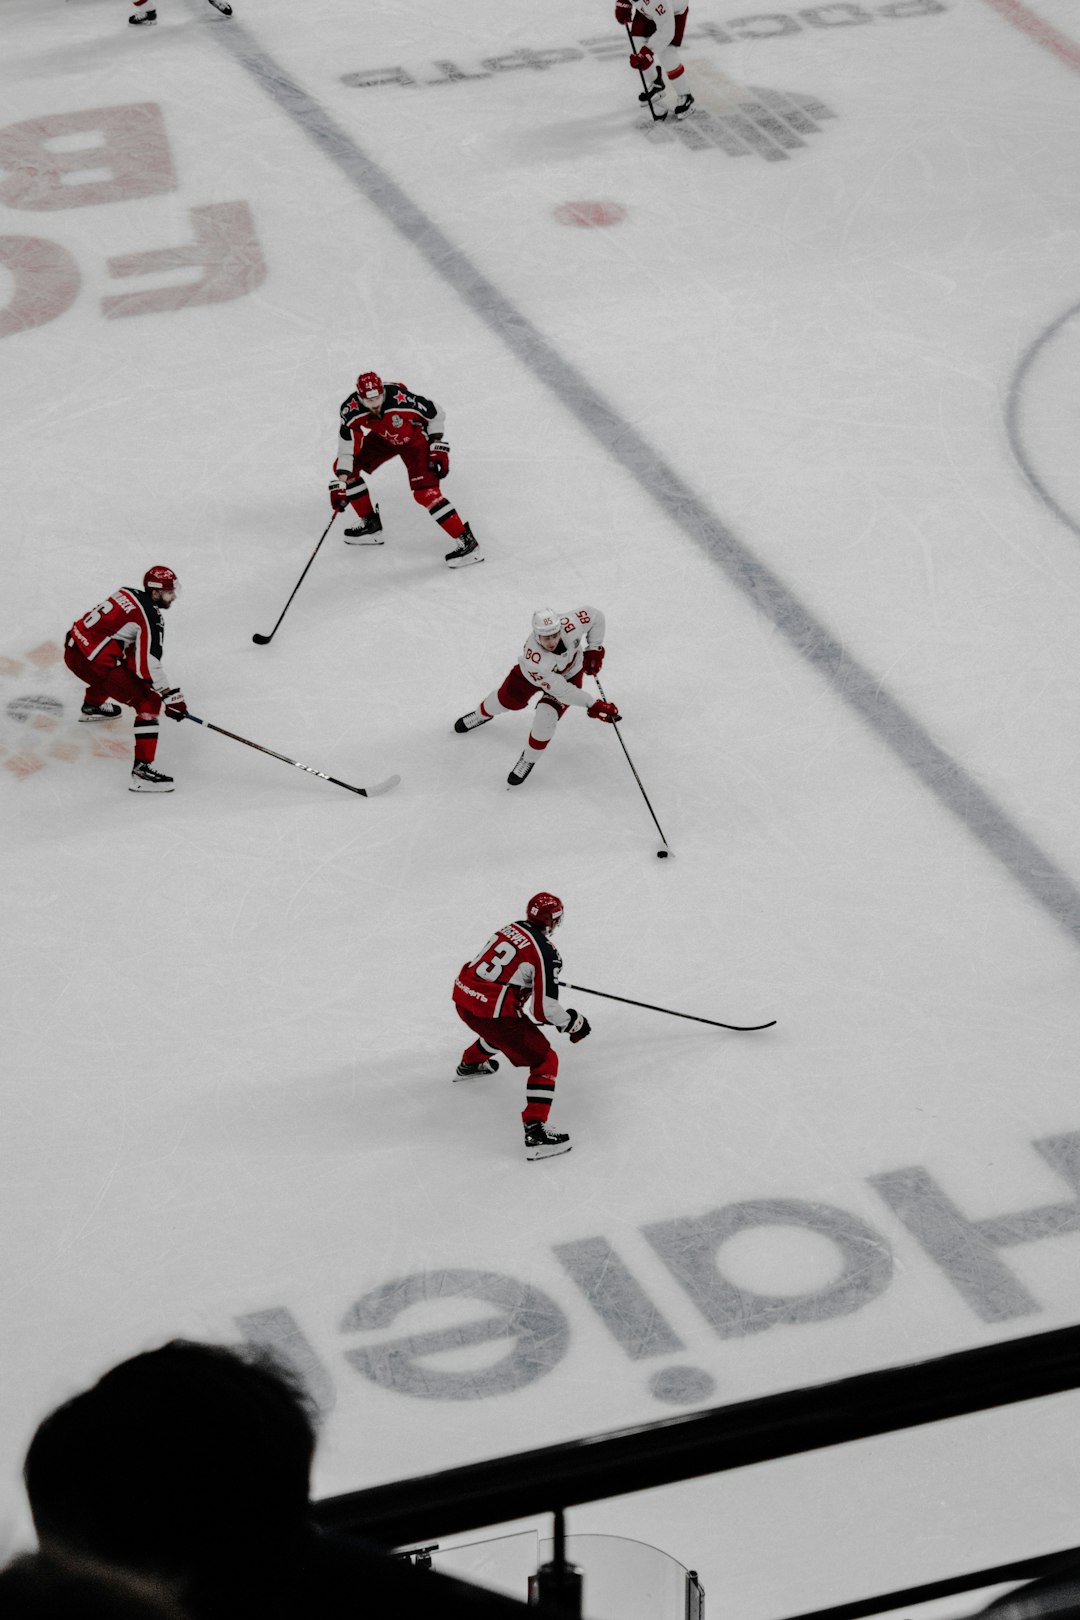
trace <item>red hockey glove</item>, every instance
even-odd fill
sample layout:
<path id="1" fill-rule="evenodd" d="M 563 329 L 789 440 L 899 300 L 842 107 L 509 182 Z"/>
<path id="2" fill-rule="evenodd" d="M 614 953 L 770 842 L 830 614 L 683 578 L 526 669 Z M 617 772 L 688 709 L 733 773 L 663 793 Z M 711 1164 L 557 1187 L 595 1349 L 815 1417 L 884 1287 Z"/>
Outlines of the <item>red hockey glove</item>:
<path id="1" fill-rule="evenodd" d="M 587 710 L 589 717 L 597 719 L 607 723 L 615 723 L 622 718 L 615 704 L 604 700 L 597 700 Z"/>
<path id="2" fill-rule="evenodd" d="M 647 72 L 653 65 L 655 60 L 654 53 L 650 47 L 643 45 L 629 57 L 630 66 L 641 73 Z"/>
<path id="3" fill-rule="evenodd" d="M 615 18 L 618 24 L 625 27 L 631 23 L 633 11 L 631 0 L 616 0 L 615 13 Z"/>
<path id="4" fill-rule="evenodd" d="M 591 1026 L 586 1017 L 572 1009 L 567 1009 L 570 1022 L 564 1028 L 563 1032 L 568 1034 L 571 1043 L 576 1044 L 586 1038 L 591 1033 Z"/>
<path id="5" fill-rule="evenodd" d="M 334 512 L 339 513 L 343 512 L 349 504 L 345 485 L 341 483 L 334 483 L 329 486 L 329 492 L 331 505 Z"/>
<path id="6" fill-rule="evenodd" d="M 588 676 L 597 676 L 602 666 L 605 654 L 604 646 L 595 648 L 587 648 L 583 654 L 583 664 L 584 674 Z"/>
<path id="7" fill-rule="evenodd" d="M 450 447 L 448 442 L 444 440 L 438 440 L 429 443 L 428 450 L 428 458 L 429 470 L 433 477 L 440 481 L 448 475 L 450 455 Z"/>
<path id="8" fill-rule="evenodd" d="M 178 688 L 172 688 L 159 694 L 163 701 L 165 715 L 176 721 L 180 721 L 187 715 L 187 705 L 182 691 Z"/>

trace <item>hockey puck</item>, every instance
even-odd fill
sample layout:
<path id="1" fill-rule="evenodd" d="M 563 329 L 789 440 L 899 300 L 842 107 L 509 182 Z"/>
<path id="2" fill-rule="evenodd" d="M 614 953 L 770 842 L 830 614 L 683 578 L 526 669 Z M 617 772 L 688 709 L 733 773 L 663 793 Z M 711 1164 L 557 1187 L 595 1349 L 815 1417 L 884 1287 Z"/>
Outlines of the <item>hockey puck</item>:
<path id="1" fill-rule="evenodd" d="M 657 849 L 656 854 L 657 858 L 667 858 L 670 852 L 666 849 Z"/>

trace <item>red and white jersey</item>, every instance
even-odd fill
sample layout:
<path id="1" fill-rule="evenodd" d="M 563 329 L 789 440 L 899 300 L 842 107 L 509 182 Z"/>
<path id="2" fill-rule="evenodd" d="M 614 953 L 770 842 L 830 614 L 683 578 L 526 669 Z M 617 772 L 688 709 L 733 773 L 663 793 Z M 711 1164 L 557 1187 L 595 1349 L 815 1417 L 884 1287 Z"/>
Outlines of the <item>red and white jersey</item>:
<path id="1" fill-rule="evenodd" d="M 587 645 L 595 648 L 603 645 L 606 623 L 603 611 L 591 606 L 585 606 L 561 616 L 562 636 L 558 648 L 551 652 L 541 646 L 535 634 L 530 634 L 519 657 L 519 668 L 529 682 L 553 696 L 558 702 L 588 708 L 596 699 L 570 682 L 582 670 L 584 649 Z"/>
<path id="2" fill-rule="evenodd" d="M 358 393 L 354 392 L 341 404 L 335 471 L 339 476 L 347 476 L 354 471 L 353 458 L 359 451 L 366 434 L 374 435 L 396 449 L 425 445 L 431 437 L 441 438 L 444 431 L 444 412 L 430 399 L 413 393 L 397 382 L 385 383 L 382 410 L 376 413 L 369 411 Z"/>
<path id="3" fill-rule="evenodd" d="M 563 1030 L 570 1022 L 568 1013 L 558 1000 L 558 975 L 562 967 L 561 958 L 543 929 L 530 921 L 515 921 L 499 929 L 471 961 L 463 965 L 455 981 L 453 999 L 456 1004 L 482 1018 L 511 1018 L 523 1016 L 526 1011 L 537 1024 L 551 1024 Z"/>
<path id="4" fill-rule="evenodd" d="M 674 42 L 678 18 L 684 18 L 688 8 L 687 4 L 674 5 L 671 0 L 634 0 L 635 13 L 653 23 L 655 30 L 647 35 L 647 43 L 657 57 Z M 637 34 L 636 28 L 632 31 Z"/>
<path id="5" fill-rule="evenodd" d="M 169 688 L 170 682 L 161 665 L 164 631 L 163 620 L 148 591 L 124 586 L 74 623 L 68 637 L 91 663 L 106 654 L 111 644 L 119 643 L 124 663 L 134 675 L 160 692 Z M 111 663 L 117 650 L 115 645 L 106 660 Z"/>

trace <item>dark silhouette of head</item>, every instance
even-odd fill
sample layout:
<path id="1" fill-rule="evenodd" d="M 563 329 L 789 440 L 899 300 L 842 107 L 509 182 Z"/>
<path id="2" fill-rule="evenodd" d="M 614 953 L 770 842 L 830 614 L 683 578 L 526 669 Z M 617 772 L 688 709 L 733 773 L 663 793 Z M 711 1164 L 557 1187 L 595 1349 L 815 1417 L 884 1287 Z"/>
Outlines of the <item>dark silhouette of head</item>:
<path id="1" fill-rule="evenodd" d="M 30 1445 L 23 1472 L 41 1548 L 86 1555 L 124 1568 L 198 1582 L 257 1559 L 263 1567 L 287 1559 L 306 1534 L 315 1428 L 305 1395 L 276 1363 L 258 1353 L 177 1340 L 118 1364 L 88 1390 L 67 1401 L 41 1423 Z"/>
<path id="2" fill-rule="evenodd" d="M 185 1620 L 185 1613 L 168 1590 L 141 1579 L 85 1560 L 58 1560 L 41 1554 L 20 1556 L 0 1571 L 0 1612 L 6 1620 Z"/>

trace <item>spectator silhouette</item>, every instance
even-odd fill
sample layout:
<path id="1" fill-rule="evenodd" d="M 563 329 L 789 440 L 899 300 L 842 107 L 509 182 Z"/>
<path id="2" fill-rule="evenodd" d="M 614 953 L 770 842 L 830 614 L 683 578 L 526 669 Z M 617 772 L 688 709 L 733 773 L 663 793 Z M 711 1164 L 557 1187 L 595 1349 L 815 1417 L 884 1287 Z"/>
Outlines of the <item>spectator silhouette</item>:
<path id="1" fill-rule="evenodd" d="M 192 1620 L 368 1620 L 412 1617 L 481 1620 L 522 1616 L 527 1606 L 456 1580 L 416 1568 L 372 1545 L 318 1530 L 309 1511 L 310 1472 L 317 1438 L 308 1398 L 266 1354 L 177 1340 L 123 1362 L 44 1419 L 31 1441 L 23 1473 L 41 1549 L 62 1557 L 87 1557 L 172 1585 Z"/>
<path id="2" fill-rule="evenodd" d="M 85 1560 L 60 1561 L 40 1554 L 20 1556 L 0 1571 L 0 1613 L 4 1620 L 188 1620 L 184 1612 L 165 1588 Z"/>

